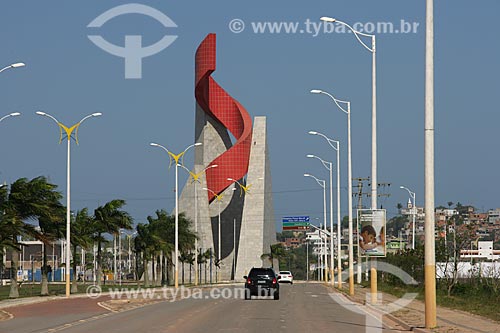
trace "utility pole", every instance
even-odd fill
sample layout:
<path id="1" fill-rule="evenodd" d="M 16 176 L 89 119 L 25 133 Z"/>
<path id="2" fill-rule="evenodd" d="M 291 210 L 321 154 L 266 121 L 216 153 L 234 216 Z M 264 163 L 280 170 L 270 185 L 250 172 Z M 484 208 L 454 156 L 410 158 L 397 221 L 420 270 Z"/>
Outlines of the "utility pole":
<path id="1" fill-rule="evenodd" d="M 363 196 L 367 197 L 371 195 L 371 192 L 363 192 L 363 182 L 365 181 L 369 181 L 371 177 L 366 177 L 368 178 L 353 178 L 352 181 L 357 181 L 358 183 L 357 185 L 353 186 L 353 188 L 357 188 L 357 193 L 353 193 L 353 196 L 357 196 L 358 200 L 358 204 L 357 206 L 358 210 L 359 210 L 363 209 L 362 200 Z M 357 257 L 357 283 L 361 285 L 362 275 L 361 260 L 359 248 L 358 246 Z M 358 234 L 357 243 L 359 247 L 359 236 Z M 368 272 L 366 272 L 366 280 L 368 280 Z"/>

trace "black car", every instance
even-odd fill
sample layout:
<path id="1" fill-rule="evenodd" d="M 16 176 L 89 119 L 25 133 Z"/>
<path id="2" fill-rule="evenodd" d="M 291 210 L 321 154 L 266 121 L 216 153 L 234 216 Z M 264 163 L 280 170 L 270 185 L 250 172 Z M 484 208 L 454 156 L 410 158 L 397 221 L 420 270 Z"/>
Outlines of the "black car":
<path id="1" fill-rule="evenodd" d="M 247 300 L 251 299 L 251 296 L 260 296 L 264 295 L 273 296 L 275 300 L 279 300 L 279 285 L 277 277 L 273 269 L 271 268 L 252 268 L 250 271 L 248 276 L 244 276 L 245 281 L 245 299 Z"/>

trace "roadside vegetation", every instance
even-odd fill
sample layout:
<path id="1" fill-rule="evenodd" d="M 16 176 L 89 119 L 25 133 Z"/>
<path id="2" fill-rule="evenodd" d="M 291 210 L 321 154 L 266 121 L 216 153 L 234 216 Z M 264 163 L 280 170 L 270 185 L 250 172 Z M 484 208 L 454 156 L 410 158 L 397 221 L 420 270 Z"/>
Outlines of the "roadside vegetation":
<path id="1" fill-rule="evenodd" d="M 48 278 L 53 269 L 49 264 L 47 246 L 53 246 L 54 241 L 66 238 L 66 207 L 60 203 L 62 196 L 56 185 L 52 184 L 44 177 L 37 177 L 31 180 L 24 178 L 19 179 L 9 186 L 5 185 L 0 187 L 0 251 L 7 253 L 12 267 L 6 267 L 3 255 L 0 264 L 0 272 L 3 278 L 11 279 L 9 285 L 0 287 L 0 299 L 40 295 L 45 296 L 65 293 L 65 286 L 59 282 L 50 282 Z M 133 219 L 124 209 L 126 202 L 120 199 L 114 199 L 92 210 L 86 208 L 72 213 L 71 230 L 71 243 L 73 258 L 71 265 L 73 272 L 77 272 L 77 266 L 83 266 L 87 272 L 92 270 L 94 258 L 92 256 L 94 245 L 97 250 L 95 255 L 97 283 L 105 291 L 110 285 L 110 280 L 107 285 L 105 276 L 113 273 L 114 260 L 112 250 L 113 238 L 121 237 L 124 242 L 129 242 L 135 258 L 135 267 L 131 267 L 133 276 L 130 280 L 137 281 L 143 276 L 142 287 L 149 287 L 172 284 L 171 268 L 173 260 L 175 217 L 162 210 L 157 210 L 154 215 L 147 217 L 147 223 L 140 223 L 136 226 L 133 239 Z M 19 255 L 23 250 L 23 241 L 42 241 L 42 250 L 38 256 L 41 263 L 41 282 L 19 281 L 17 277 L 17 267 L 19 267 Z M 191 273 L 194 262 L 195 251 L 194 246 L 196 236 L 192 231 L 190 220 L 180 213 L 179 218 L 179 237 L 180 265 L 189 265 Z M 207 261 L 213 258 L 213 253 L 211 249 L 197 253 L 201 271 L 206 274 Z M 85 275 L 73 276 L 71 293 L 81 292 L 85 286 Z M 81 254 L 83 249 L 88 255 L 85 263 L 81 264 Z M 193 280 L 190 273 L 186 279 L 188 283 Z M 182 270 L 182 283 L 186 281 Z M 147 266 L 152 273 L 149 277 Z M 114 277 L 115 282 L 120 279 Z"/>

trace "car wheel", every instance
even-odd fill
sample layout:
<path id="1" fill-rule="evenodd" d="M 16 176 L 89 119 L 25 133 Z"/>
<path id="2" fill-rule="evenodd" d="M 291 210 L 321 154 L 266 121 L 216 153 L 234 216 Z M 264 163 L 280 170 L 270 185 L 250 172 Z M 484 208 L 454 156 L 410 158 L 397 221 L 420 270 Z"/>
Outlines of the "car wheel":
<path id="1" fill-rule="evenodd" d="M 274 295 L 274 300 L 279 300 L 279 292 L 275 292 Z"/>
<path id="2" fill-rule="evenodd" d="M 248 290 L 245 290 L 245 292 L 244 299 L 247 300 L 251 300 L 251 295 L 250 290 L 246 289 Z"/>

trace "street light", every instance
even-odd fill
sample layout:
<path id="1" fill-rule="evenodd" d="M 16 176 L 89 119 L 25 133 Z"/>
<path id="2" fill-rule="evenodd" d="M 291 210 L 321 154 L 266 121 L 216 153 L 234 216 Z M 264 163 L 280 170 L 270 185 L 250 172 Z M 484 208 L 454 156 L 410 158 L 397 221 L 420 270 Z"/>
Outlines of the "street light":
<path id="1" fill-rule="evenodd" d="M 63 130 L 66 135 L 67 139 L 67 183 L 66 204 L 67 208 L 66 213 L 66 238 L 67 242 L 66 251 L 66 297 L 70 297 L 70 255 L 71 257 L 70 248 L 70 222 L 71 218 L 70 199 L 70 144 L 73 131 L 75 132 L 74 139 L 78 146 L 78 130 L 80 125 L 87 119 L 93 117 L 97 117 L 102 115 L 102 113 L 95 113 L 88 115 L 83 118 L 77 123 L 69 128 L 57 120 L 56 118 L 49 114 L 41 111 L 37 111 L 36 114 L 38 115 L 47 117 L 51 119 L 58 125 L 60 132 L 60 136 L 59 143 L 61 143 L 63 138 Z"/>
<path id="2" fill-rule="evenodd" d="M 131 273 L 131 266 L 132 268 L 131 261 L 131 240 L 133 236 L 137 234 L 137 231 L 135 231 L 129 234 L 126 234 L 126 236 L 128 239 L 128 261 L 127 263 L 128 273 Z"/>
<path id="3" fill-rule="evenodd" d="M 415 234 L 416 206 L 416 201 L 415 196 L 416 196 L 415 192 L 413 192 L 406 187 L 404 186 L 400 186 L 401 189 L 403 189 L 407 190 L 410 196 L 413 200 L 412 209 L 412 249 L 415 249 Z"/>
<path id="4" fill-rule="evenodd" d="M 314 131 L 307 132 L 312 135 L 317 135 L 322 137 L 326 139 L 329 145 L 336 151 L 337 161 L 337 238 L 337 250 L 338 256 L 337 254 L 338 278 L 338 288 L 342 289 L 342 275 L 341 277 L 342 268 L 340 255 L 341 251 L 341 223 L 340 200 L 340 145 L 339 141 L 328 138 L 327 136 L 321 133 Z"/>
<path id="5" fill-rule="evenodd" d="M 0 68 L 0 73 L 8 69 L 23 67 L 25 66 L 25 63 L 19 62 L 20 63 L 15 63 L 5 67 L 1 69 Z"/>
<path id="6" fill-rule="evenodd" d="M 435 207 L 434 154 L 434 69 L 434 0 L 426 0 L 426 21 L 425 76 L 425 178 L 425 250 L 424 270 L 425 280 L 425 320 L 426 328 L 433 328 L 437 326 L 436 303 L 436 274 L 435 251 L 435 218 L 434 211 Z"/>
<path id="7" fill-rule="evenodd" d="M 331 94 L 322 90 L 315 89 L 310 91 L 311 93 L 316 94 L 322 94 L 326 95 L 331 98 L 339 109 L 347 115 L 348 153 L 348 212 L 349 244 L 349 291 L 350 295 L 354 295 L 354 278 L 353 255 L 353 224 L 352 201 L 352 175 L 351 130 L 351 116 L 350 101 L 346 101 L 340 100 L 336 98 Z M 318 133 L 317 135 L 323 136 L 334 149 L 336 148 L 330 142 L 336 142 L 319 133 L 314 132 L 310 134 Z M 345 108 L 340 104 L 345 104 L 347 108 Z M 337 149 L 337 154 L 339 150 Z M 337 147 L 339 147 L 337 143 Z"/>
<path id="8" fill-rule="evenodd" d="M 18 112 L 13 112 L 15 113 L 11 113 L 4 116 L 0 118 L 0 122 L 9 117 L 18 116 L 22 114 Z"/>
<path id="9" fill-rule="evenodd" d="M 218 167 L 218 165 L 217 164 L 211 165 L 205 168 L 201 171 L 197 173 L 192 172 L 187 168 L 183 165 L 181 164 L 182 167 L 190 174 L 193 179 L 194 185 L 194 192 L 195 220 L 195 232 L 197 236 L 198 230 L 198 213 L 197 206 L 198 208 L 197 201 L 197 184 L 199 181 L 199 177 L 204 174 L 207 169 Z M 198 285 L 198 258 L 197 254 L 198 246 L 198 237 L 196 237 L 195 240 L 195 285 Z"/>
<path id="10" fill-rule="evenodd" d="M 334 258 L 333 251 L 334 247 L 333 238 L 333 185 L 332 174 L 333 170 L 333 166 L 332 162 L 328 162 L 315 155 L 308 154 L 306 157 L 309 158 L 315 158 L 321 161 L 324 167 L 329 171 L 330 183 L 330 267 L 331 285 L 334 286 Z M 338 164 L 337 167 L 338 170 Z"/>
<path id="11" fill-rule="evenodd" d="M 155 143 L 150 143 L 150 145 L 154 147 L 158 147 L 166 151 L 170 159 L 170 164 L 174 159 L 176 168 L 175 169 L 175 194 L 176 192 L 175 201 L 175 264 L 174 262 L 175 268 L 175 273 L 174 284 L 175 288 L 178 288 L 178 238 L 179 234 L 178 225 L 178 199 L 179 195 L 178 194 L 178 173 L 179 159 L 183 158 L 185 154 L 189 149 L 193 147 L 202 145 L 202 143 L 196 143 L 189 146 L 182 152 L 180 154 L 176 155 L 172 153 L 165 147 L 159 144 Z"/>
<path id="12" fill-rule="evenodd" d="M 351 26 L 346 23 L 330 17 L 322 17 L 319 19 L 325 22 L 337 23 L 347 27 L 347 28 L 351 30 L 356 38 L 366 50 L 372 53 L 372 162 L 371 179 L 372 183 L 371 187 L 371 209 L 377 209 L 377 108 L 376 79 L 376 36 L 374 35 L 366 34 L 353 29 Z M 360 36 L 369 37 L 371 38 L 371 47 L 361 40 Z"/>
<path id="13" fill-rule="evenodd" d="M 221 259 L 221 208 L 221 204 L 223 196 L 222 194 L 218 194 L 212 190 L 207 188 L 203 188 L 203 190 L 205 190 L 211 193 L 215 196 L 218 203 L 218 265 L 220 265 Z M 218 274 L 216 274 L 216 283 L 218 280 Z M 217 272 L 219 271 L 217 268 Z"/>
<path id="14" fill-rule="evenodd" d="M 314 179 L 323 189 L 324 199 L 324 215 L 325 235 L 326 233 L 326 225 L 327 221 L 326 212 L 327 208 L 326 207 L 326 184 L 325 180 L 318 179 L 318 178 L 310 174 L 306 173 L 305 172 L 304 177 L 310 177 Z M 328 269 L 327 254 L 328 251 L 325 251 L 324 259 L 325 265 L 325 272 L 324 277 L 326 283 L 327 281 L 327 273 Z M 332 246 L 331 251 L 333 251 L 333 247 Z M 325 248 L 327 249 L 326 245 Z M 333 232 L 332 229 L 331 232 Z"/>

